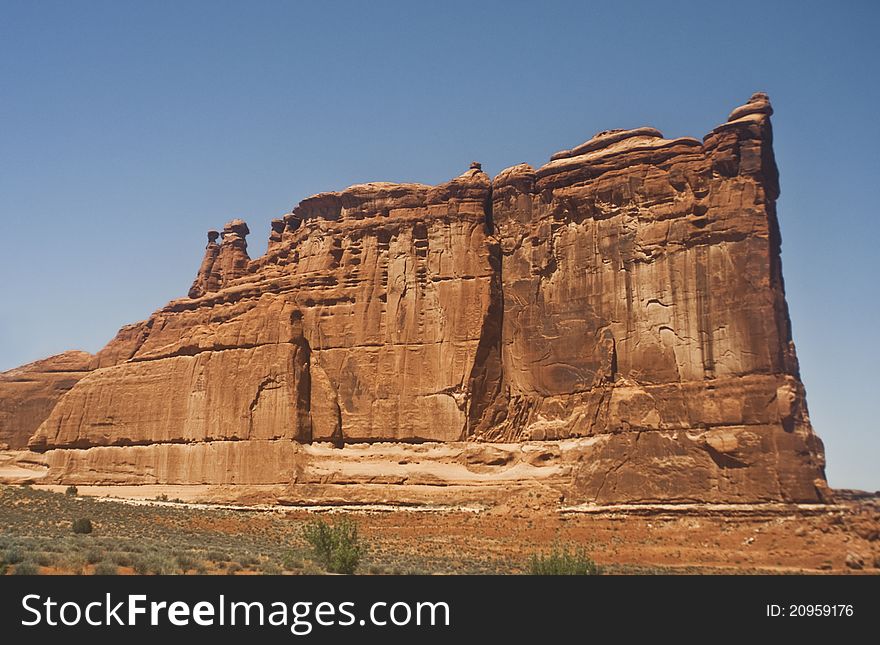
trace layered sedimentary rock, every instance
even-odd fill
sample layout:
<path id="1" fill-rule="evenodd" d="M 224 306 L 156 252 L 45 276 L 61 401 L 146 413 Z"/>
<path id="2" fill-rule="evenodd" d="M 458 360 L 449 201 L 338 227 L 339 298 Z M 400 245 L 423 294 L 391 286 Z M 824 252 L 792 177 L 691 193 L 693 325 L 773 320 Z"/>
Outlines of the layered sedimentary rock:
<path id="1" fill-rule="evenodd" d="M 92 356 L 86 352 L 70 351 L 0 373 L 0 448 L 16 450 L 26 447 L 29 439 L 48 416 L 61 396 L 73 387 L 88 372 Z"/>
<path id="2" fill-rule="evenodd" d="M 56 409 L 30 443 L 36 449 L 225 440 L 282 439 L 303 441 L 458 440 L 467 437 L 470 419 L 480 416 L 482 398 L 470 395 L 484 387 L 487 342 L 496 343 L 498 326 L 490 312 L 500 311 L 496 244 L 489 239 L 485 223 L 490 191 L 489 178 L 476 168 L 441 186 L 368 184 L 308 198 L 292 211 L 283 234 L 267 255 L 252 262 L 241 276 L 244 231 L 238 222 L 228 225 L 218 253 L 209 245 L 193 291 L 203 296 L 172 302 L 139 327 L 126 330 L 102 352 L 109 360 Z"/>
<path id="3" fill-rule="evenodd" d="M 82 472 L 145 471 L 157 478 L 230 481 L 216 461 L 273 483 L 307 479 L 302 454 L 288 447 L 308 443 L 445 442 L 566 443 L 573 452 L 564 459 L 571 496 L 599 502 L 645 500 L 818 500 L 825 493 L 822 446 L 810 427 L 784 300 L 775 201 L 779 193 L 767 96 L 758 93 L 701 141 L 689 138 L 667 140 L 654 128 L 608 131 L 559 154 L 537 170 L 521 163 L 490 179 L 476 162 L 462 175 L 442 185 L 371 183 L 310 197 L 272 224 L 267 254 L 251 261 L 247 253 L 247 225 L 239 219 L 225 225 L 221 244 L 213 231 L 189 298 L 173 301 L 145 322 L 125 328 L 89 365 L 94 369 L 64 397 L 30 440 L 31 449 L 58 451 L 48 459 L 53 474 Z"/>

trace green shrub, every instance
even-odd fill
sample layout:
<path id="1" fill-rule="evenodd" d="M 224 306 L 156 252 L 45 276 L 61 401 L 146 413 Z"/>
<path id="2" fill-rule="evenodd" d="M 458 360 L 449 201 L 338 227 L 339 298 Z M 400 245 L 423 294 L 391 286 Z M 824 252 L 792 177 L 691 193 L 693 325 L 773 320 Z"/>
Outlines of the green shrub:
<path id="1" fill-rule="evenodd" d="M 582 547 L 570 553 L 567 547 L 554 546 L 551 552 L 547 554 L 535 554 L 531 556 L 529 564 L 529 574 L 534 575 L 599 575 L 600 569 Z"/>
<path id="2" fill-rule="evenodd" d="M 361 557 L 362 547 L 359 541 L 357 523 L 348 518 L 343 517 L 331 525 L 323 520 L 315 520 L 306 524 L 303 529 L 303 537 L 311 546 L 315 559 L 323 566 L 326 571 L 334 573 L 351 574 L 355 572 Z"/>
<path id="3" fill-rule="evenodd" d="M 87 518 L 80 518 L 73 521 L 72 529 L 74 533 L 79 534 L 89 534 L 92 532 L 93 528 L 91 520 Z"/>
<path id="4" fill-rule="evenodd" d="M 37 556 L 35 558 L 37 564 L 41 566 L 46 567 L 52 566 L 54 562 L 53 556 L 49 553 L 42 552 L 35 555 Z"/>
<path id="5" fill-rule="evenodd" d="M 110 555 L 112 560 L 116 565 L 125 567 L 132 566 L 132 558 L 130 553 L 124 552 L 115 552 Z"/>
<path id="6" fill-rule="evenodd" d="M 68 570 L 75 575 L 82 575 L 85 564 L 85 558 L 78 552 L 75 551 L 64 554 L 61 567 Z"/>
<path id="7" fill-rule="evenodd" d="M 178 572 L 178 568 L 172 560 L 164 556 L 156 554 L 148 558 L 148 562 L 149 572 L 155 575 L 171 575 Z"/>
<path id="8" fill-rule="evenodd" d="M 72 485 L 69 485 L 65 491 L 66 496 L 77 496 L 78 494 L 78 490 L 76 486 Z"/>
<path id="9" fill-rule="evenodd" d="M 181 553 L 176 556 L 176 561 L 182 571 L 185 572 L 196 567 L 198 563 L 190 554 L 186 553 Z"/>
<path id="10" fill-rule="evenodd" d="M 252 567 L 258 565 L 260 562 L 259 558 L 249 554 L 238 558 L 238 563 L 244 568 Z"/>
<path id="11" fill-rule="evenodd" d="M 271 561 L 267 561 L 262 565 L 261 570 L 263 575 L 281 575 L 282 572 L 280 567 L 275 563 Z"/>
<path id="12" fill-rule="evenodd" d="M 104 554 L 100 551 L 94 549 L 90 549 L 86 554 L 85 558 L 88 564 L 96 564 L 104 559 Z"/>
<path id="13" fill-rule="evenodd" d="M 103 561 L 96 564 L 94 571 L 94 575 L 103 576 L 114 575 L 118 575 L 118 569 L 117 565 L 111 562 Z"/>
<path id="14" fill-rule="evenodd" d="M 234 563 L 230 564 L 227 570 L 227 574 L 229 575 L 233 575 L 238 572 L 242 570 L 242 567 L 237 563 Z"/>
<path id="15" fill-rule="evenodd" d="M 133 561 L 132 565 L 135 573 L 139 575 L 147 575 L 150 571 L 149 562 L 147 558 L 143 557 L 138 557 Z"/>
<path id="16" fill-rule="evenodd" d="M 299 552 L 293 550 L 289 550 L 284 552 L 281 559 L 283 567 L 288 570 L 298 569 L 302 569 L 304 566 L 303 558 Z"/>
<path id="17" fill-rule="evenodd" d="M 26 560 L 19 563 L 15 568 L 14 575 L 39 575 L 39 568 L 36 563 Z"/>
<path id="18" fill-rule="evenodd" d="M 4 559 L 5 563 L 12 564 L 18 564 L 24 560 L 24 555 L 21 550 L 17 547 L 13 547 L 6 552 Z"/>
<path id="19" fill-rule="evenodd" d="M 178 568 L 174 561 L 158 553 L 152 553 L 146 555 L 137 557 L 133 562 L 133 567 L 136 574 L 141 575 L 171 575 L 178 572 Z"/>

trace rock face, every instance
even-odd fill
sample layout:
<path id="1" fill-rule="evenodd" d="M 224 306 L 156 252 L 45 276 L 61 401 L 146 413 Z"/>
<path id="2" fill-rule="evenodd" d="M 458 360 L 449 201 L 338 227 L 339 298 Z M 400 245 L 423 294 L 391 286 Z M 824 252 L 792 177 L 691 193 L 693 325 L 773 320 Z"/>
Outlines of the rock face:
<path id="1" fill-rule="evenodd" d="M 48 416 L 61 396 L 73 387 L 88 372 L 92 356 L 86 352 L 69 351 L 64 353 L 31 363 L 0 374 L 0 448 L 16 450 L 26 447 L 29 439 Z"/>
<path id="2" fill-rule="evenodd" d="M 267 255 L 252 262 L 241 276 L 246 226 L 238 220 L 226 225 L 219 250 L 209 247 L 192 292 L 200 297 L 172 302 L 137 329 L 126 330 L 101 353 L 111 357 L 58 407 L 30 443 L 36 449 L 225 440 L 283 439 L 304 441 L 459 440 L 469 436 L 470 422 L 482 414 L 483 392 L 487 364 L 497 373 L 498 352 L 489 357 L 488 343 L 497 344 L 500 291 L 497 247 L 485 229 L 491 181 L 476 168 L 442 186 L 367 184 L 306 199 L 292 212 L 281 238 Z"/>
<path id="3" fill-rule="evenodd" d="M 775 201 L 779 192 L 767 97 L 759 93 L 701 141 L 686 138 L 667 141 L 654 129 L 603 132 L 579 147 L 556 154 L 551 162 L 536 171 L 522 164 L 501 172 L 493 184 L 493 218 L 501 241 L 504 302 L 502 360 L 505 369 L 502 391 L 478 431 L 487 440 L 547 439 L 603 434 L 611 436 L 603 451 L 584 465 L 577 484 L 599 500 L 619 500 L 634 490 L 704 491 L 734 476 L 742 486 L 802 499 L 814 496 L 814 479 L 822 477 L 822 449 L 809 425 L 783 290 Z M 793 459 L 757 466 L 765 454 L 789 455 Z"/>
<path id="4" fill-rule="evenodd" d="M 310 197 L 273 223 L 267 254 L 251 261 L 246 246 L 247 224 L 237 219 L 225 225 L 220 245 L 213 230 L 189 299 L 174 300 L 143 323 L 127 327 L 91 361 L 92 371 L 60 400 L 30 441 L 31 449 L 59 451 L 47 461 L 54 473 L 112 473 L 117 463 L 129 476 L 133 462 L 181 480 L 230 482 L 221 465 L 259 474 L 260 481 L 295 482 L 300 465 L 290 444 L 400 442 L 561 442 L 582 436 L 576 452 L 565 459 L 571 496 L 592 501 L 694 500 L 698 501 L 821 500 L 825 490 L 822 444 L 810 428 L 784 297 L 775 202 L 779 192 L 767 96 L 759 93 L 700 141 L 689 138 L 667 140 L 654 128 L 605 131 L 536 169 L 524 164 L 505 169 L 492 181 L 475 161 L 466 173 L 442 185 L 371 183 Z M 170 468 L 167 455 L 179 453 L 188 466 Z"/>

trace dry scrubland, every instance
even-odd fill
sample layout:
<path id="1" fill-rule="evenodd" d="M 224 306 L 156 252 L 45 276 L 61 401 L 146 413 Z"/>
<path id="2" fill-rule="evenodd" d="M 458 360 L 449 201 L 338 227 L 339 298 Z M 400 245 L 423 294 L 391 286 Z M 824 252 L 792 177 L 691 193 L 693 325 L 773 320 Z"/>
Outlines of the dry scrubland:
<path id="1" fill-rule="evenodd" d="M 319 517 L 334 522 L 345 516 L 358 524 L 363 553 L 357 572 L 368 574 L 527 574 L 532 553 L 547 552 L 557 543 L 587 551 L 606 573 L 880 573 L 880 497 L 838 493 L 839 505 L 821 512 L 763 508 L 739 511 L 683 510 L 640 512 L 562 513 L 526 496 L 519 503 L 476 512 L 458 510 L 424 511 L 408 510 L 317 513 L 302 509 L 278 507 L 271 510 L 216 508 L 162 501 L 141 505 L 36 489 L 28 486 L 0 486 L 0 568 L 4 573 L 77 574 L 323 574 L 303 536 L 303 526 Z M 93 530 L 88 534 L 75 534 L 71 524 L 80 518 L 90 518 Z"/>

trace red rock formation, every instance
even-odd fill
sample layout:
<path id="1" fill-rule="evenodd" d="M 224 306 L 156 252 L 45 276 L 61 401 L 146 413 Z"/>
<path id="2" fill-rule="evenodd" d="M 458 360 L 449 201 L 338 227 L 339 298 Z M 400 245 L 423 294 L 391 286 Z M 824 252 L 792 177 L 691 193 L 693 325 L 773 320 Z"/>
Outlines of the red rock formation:
<path id="1" fill-rule="evenodd" d="M 34 450 L 64 449 L 48 462 L 68 473 L 85 463 L 89 473 L 116 468 L 122 447 L 81 455 L 75 449 L 142 444 L 137 462 L 179 478 L 205 479 L 203 442 L 259 440 L 263 456 L 286 470 L 297 459 L 288 442 L 462 441 L 555 442 L 581 436 L 565 461 L 573 496 L 596 501 L 699 500 L 818 500 L 824 492 L 822 444 L 811 430 L 795 356 L 782 283 L 775 200 L 779 192 L 767 96 L 759 93 L 703 139 L 666 139 L 654 128 L 603 132 L 535 170 L 522 163 L 489 180 L 475 161 L 466 173 L 442 185 L 371 183 L 310 197 L 273 224 L 267 254 L 249 261 L 246 248 L 247 224 L 237 219 L 226 225 L 219 248 L 211 238 L 189 299 L 175 300 L 143 323 L 124 329 L 93 361 L 94 370 L 61 400 L 31 440 Z M 251 459 L 261 451 L 211 447 L 212 453 Z M 237 467 L 250 469 L 260 481 L 285 481 L 234 457 Z M 192 449 L 151 452 L 151 444 L 195 443 Z"/>
<path id="2" fill-rule="evenodd" d="M 780 240 L 774 203 L 779 191 L 766 95 L 758 94 L 700 142 L 689 138 L 667 140 L 651 128 L 601 133 L 576 149 L 555 154 L 551 162 L 535 171 L 524 165 L 505 170 L 494 181 L 493 216 L 502 244 L 504 385 L 491 414 L 484 418 L 479 435 L 488 440 L 552 439 L 573 436 L 603 436 L 603 448 L 584 465 L 577 482 L 587 496 L 606 502 L 635 498 L 701 498 L 709 489 L 747 487 L 758 497 L 815 499 L 814 479 L 823 479 L 822 447 L 810 427 L 791 336 L 781 277 Z"/>
<path id="3" fill-rule="evenodd" d="M 0 373 L 0 448 L 18 450 L 26 447 L 29 439 L 48 416 L 61 396 L 69 390 L 87 373 L 92 356 L 86 352 L 70 351 Z"/>
<path id="4" fill-rule="evenodd" d="M 208 240 L 204 257 L 195 280 L 188 293 L 190 298 L 197 298 L 209 292 L 216 291 L 220 286 L 222 281 L 217 260 L 220 250 L 220 246 L 216 243 L 220 232 L 213 230 L 209 230 L 207 234 Z"/>
<path id="5" fill-rule="evenodd" d="M 222 233 L 212 230 L 208 231 L 208 242 L 203 260 L 195 280 L 188 293 L 190 298 L 197 298 L 226 286 L 232 281 L 246 274 L 250 260 L 247 250 L 246 237 L 250 232 L 245 222 L 236 218 L 225 225 Z M 276 223 L 280 220 L 273 220 L 273 236 L 270 240 L 270 249 L 281 238 L 276 233 Z M 216 244 L 218 237 L 222 237 L 221 245 Z"/>
<path id="6" fill-rule="evenodd" d="M 457 440 L 468 436 L 468 418 L 478 416 L 480 400 L 472 406 L 470 392 L 482 388 L 486 349 L 481 344 L 484 326 L 498 328 L 487 312 L 498 297 L 496 246 L 488 240 L 485 221 L 490 182 L 483 172 L 473 169 L 442 186 L 368 184 L 305 199 L 293 212 L 283 237 L 241 277 L 234 276 L 246 226 L 241 221 L 228 224 L 217 260 L 224 289 L 196 298 L 172 302 L 138 329 L 126 330 L 104 352 L 119 363 L 94 375 L 59 406 L 30 444 L 35 448 L 277 438 L 336 441 L 417 440 Z"/>
<path id="7" fill-rule="evenodd" d="M 245 222 L 239 219 L 234 219 L 226 224 L 221 234 L 221 244 L 217 259 L 217 270 L 219 277 L 219 285 L 222 289 L 236 279 L 246 274 L 250 260 L 247 249 L 246 237 L 250 232 Z"/>
<path id="8" fill-rule="evenodd" d="M 286 224 L 284 218 L 278 218 L 271 221 L 271 231 L 268 246 L 268 251 L 271 252 L 277 248 L 284 241 L 284 232 L 286 228 Z"/>

